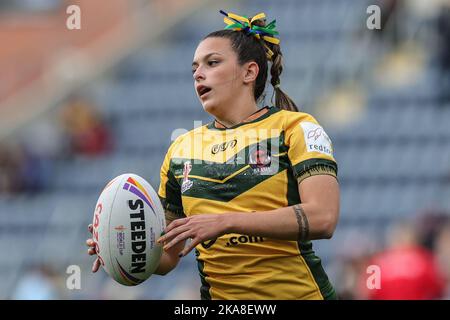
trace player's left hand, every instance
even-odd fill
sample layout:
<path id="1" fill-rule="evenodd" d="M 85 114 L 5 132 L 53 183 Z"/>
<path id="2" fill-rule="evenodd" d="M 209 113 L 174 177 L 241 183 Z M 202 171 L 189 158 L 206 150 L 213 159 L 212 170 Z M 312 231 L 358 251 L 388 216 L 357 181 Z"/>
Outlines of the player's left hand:
<path id="1" fill-rule="evenodd" d="M 164 243 L 164 250 L 168 250 L 179 242 L 186 240 L 190 238 L 191 240 L 180 253 L 180 257 L 184 256 L 190 252 L 197 245 L 202 242 L 216 238 L 226 233 L 226 223 L 224 222 L 226 214 L 203 214 L 201 215 L 196 215 L 185 218 L 177 219 L 170 223 L 167 227 L 164 235 L 157 240 L 158 243 Z"/>

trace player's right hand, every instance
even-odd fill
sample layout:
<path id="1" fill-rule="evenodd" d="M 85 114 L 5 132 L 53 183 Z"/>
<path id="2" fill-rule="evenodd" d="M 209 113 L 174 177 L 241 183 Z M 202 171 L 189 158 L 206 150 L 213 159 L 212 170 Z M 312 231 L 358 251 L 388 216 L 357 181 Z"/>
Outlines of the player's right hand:
<path id="1" fill-rule="evenodd" d="M 92 256 L 97 254 L 96 251 L 95 247 L 96 245 L 95 241 L 91 238 L 90 238 L 88 239 L 87 239 L 86 243 L 89 248 L 88 250 L 88 254 Z M 92 268 L 92 272 L 97 272 L 101 264 L 99 259 L 97 256 L 96 259 L 93 264 Z M 93 230 L 93 225 L 91 224 L 89 224 L 88 229 L 91 234 L 92 234 Z"/>

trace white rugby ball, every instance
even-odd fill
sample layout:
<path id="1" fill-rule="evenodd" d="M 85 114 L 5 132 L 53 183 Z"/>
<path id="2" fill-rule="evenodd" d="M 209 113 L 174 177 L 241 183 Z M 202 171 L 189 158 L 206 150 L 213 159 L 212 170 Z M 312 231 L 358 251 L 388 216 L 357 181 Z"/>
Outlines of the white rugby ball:
<path id="1" fill-rule="evenodd" d="M 163 209 L 157 194 L 149 183 L 138 175 L 127 173 L 119 176 L 110 181 L 102 191 L 95 207 L 93 222 L 93 238 L 96 243 L 97 254 L 103 268 L 112 278 L 123 285 L 132 286 L 140 284 L 151 276 L 157 267 L 162 253 L 162 248 L 156 241 L 165 228 L 165 218 Z"/>

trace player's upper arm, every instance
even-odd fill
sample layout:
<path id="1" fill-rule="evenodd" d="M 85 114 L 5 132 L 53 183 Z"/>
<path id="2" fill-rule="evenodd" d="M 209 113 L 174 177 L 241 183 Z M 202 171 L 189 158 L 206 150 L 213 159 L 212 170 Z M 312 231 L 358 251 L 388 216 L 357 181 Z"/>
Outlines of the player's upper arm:
<path id="1" fill-rule="evenodd" d="M 332 234 L 337 224 L 339 216 L 340 200 L 340 194 L 339 185 L 337 179 L 331 175 L 316 175 L 304 179 L 300 182 L 298 188 L 302 203 L 307 203 L 316 208 L 321 215 L 323 215 L 327 223 L 330 234 Z"/>
<path id="2" fill-rule="evenodd" d="M 183 214 L 175 213 L 166 209 L 165 208 L 165 213 L 166 225 L 167 225 L 171 222 L 177 219 L 183 218 L 187 217 Z"/>
<path id="3" fill-rule="evenodd" d="M 310 218 L 320 222 L 319 225 L 323 226 L 324 234 L 331 236 L 336 226 L 339 215 L 339 186 L 337 178 L 337 164 L 333 154 L 333 144 L 323 128 L 312 116 L 304 113 L 300 113 L 286 124 L 286 143 L 288 146 L 288 156 L 291 163 L 293 173 L 298 182 L 298 190 L 301 203 L 308 204 L 309 213 L 315 216 Z"/>
<path id="4" fill-rule="evenodd" d="M 181 188 L 180 184 L 175 177 L 172 168 L 172 152 L 174 147 L 176 143 L 174 142 L 170 147 L 164 159 L 160 172 L 160 183 L 158 191 L 158 195 L 160 199 L 161 203 L 163 207 L 169 214 L 166 213 L 167 218 L 173 220 L 180 217 L 184 217 L 184 212 L 182 203 Z"/>

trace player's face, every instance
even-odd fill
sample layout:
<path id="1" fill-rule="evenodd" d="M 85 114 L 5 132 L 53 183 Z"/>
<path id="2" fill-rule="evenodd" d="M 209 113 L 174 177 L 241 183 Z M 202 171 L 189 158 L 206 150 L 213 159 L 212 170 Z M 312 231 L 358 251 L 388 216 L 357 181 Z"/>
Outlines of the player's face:
<path id="1" fill-rule="evenodd" d="M 238 63 L 237 55 L 232 49 L 230 39 L 214 37 L 205 39 L 200 43 L 195 52 L 192 66 L 194 81 L 194 86 L 198 97 L 205 111 L 215 115 L 223 113 L 234 100 L 242 94 L 243 87 L 240 78 L 242 74 L 242 68 Z"/>

